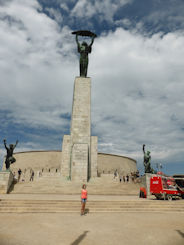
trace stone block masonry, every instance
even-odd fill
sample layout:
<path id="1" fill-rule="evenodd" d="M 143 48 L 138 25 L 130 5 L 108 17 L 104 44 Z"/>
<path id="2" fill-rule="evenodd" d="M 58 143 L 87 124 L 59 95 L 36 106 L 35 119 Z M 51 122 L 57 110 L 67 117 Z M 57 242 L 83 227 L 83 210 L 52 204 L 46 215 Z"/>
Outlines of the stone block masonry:
<path id="1" fill-rule="evenodd" d="M 85 143 L 90 144 L 91 128 L 91 83 L 90 78 L 82 78 L 80 77 L 75 79 L 74 90 L 73 103 L 72 112 L 71 131 L 71 135 L 73 143 Z"/>
<path id="2" fill-rule="evenodd" d="M 74 88 L 72 109 L 71 126 L 70 135 L 65 135 L 63 139 L 62 152 L 61 173 L 63 177 L 68 177 L 72 180 L 86 182 L 89 178 L 97 176 L 97 137 L 91 137 L 91 79 L 82 77 L 76 77 L 74 84 Z"/>
<path id="3" fill-rule="evenodd" d="M 78 181 L 87 182 L 88 178 L 88 152 L 89 154 L 88 148 L 88 144 L 74 144 L 72 150 L 72 156 L 71 173 L 71 180 L 74 181 Z"/>
<path id="4" fill-rule="evenodd" d="M 93 177 L 97 177 L 97 159 L 98 151 L 97 147 L 98 143 L 98 137 L 96 136 L 91 136 L 91 158 L 89 170 L 89 174 L 93 179 Z"/>
<path id="5" fill-rule="evenodd" d="M 71 136 L 69 135 L 64 135 L 63 139 L 62 150 L 61 168 L 61 170 L 62 176 L 68 178 L 70 175 L 70 171 L 71 173 L 70 169 L 71 155 Z"/>
<path id="6" fill-rule="evenodd" d="M 5 194 L 8 193 L 9 190 L 12 184 L 13 180 L 13 175 L 11 171 L 0 171 L 0 192 L 1 194 Z"/>

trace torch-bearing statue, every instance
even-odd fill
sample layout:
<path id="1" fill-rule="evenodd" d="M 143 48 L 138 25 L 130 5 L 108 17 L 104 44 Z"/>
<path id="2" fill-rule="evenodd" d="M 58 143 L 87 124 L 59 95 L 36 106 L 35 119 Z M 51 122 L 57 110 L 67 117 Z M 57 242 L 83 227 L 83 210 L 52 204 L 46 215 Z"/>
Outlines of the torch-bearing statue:
<path id="1" fill-rule="evenodd" d="M 94 38 L 98 36 L 96 34 L 86 30 L 79 30 L 81 31 L 76 31 L 71 33 L 76 35 L 76 42 L 78 47 L 78 51 L 80 54 L 80 76 L 83 77 L 87 77 L 88 61 L 88 54 L 91 53 L 92 49 L 92 45 L 94 41 Z M 88 43 L 84 41 L 81 43 L 79 42 L 78 37 L 79 36 L 84 36 L 91 37 L 91 42 L 90 44 L 86 44 Z"/>
<path id="2" fill-rule="evenodd" d="M 144 157 L 144 161 L 145 173 L 153 173 L 153 169 L 151 167 L 151 158 L 150 151 L 145 152 L 145 144 L 143 144 L 143 149 Z"/>
<path id="3" fill-rule="evenodd" d="M 8 149 L 6 142 L 6 139 L 2 140 L 4 141 L 4 145 L 7 151 L 6 159 L 5 161 L 6 169 L 9 170 L 10 168 L 10 164 L 13 164 L 16 160 L 13 156 L 13 152 L 18 143 L 18 139 L 16 142 L 16 144 L 10 144 Z"/>

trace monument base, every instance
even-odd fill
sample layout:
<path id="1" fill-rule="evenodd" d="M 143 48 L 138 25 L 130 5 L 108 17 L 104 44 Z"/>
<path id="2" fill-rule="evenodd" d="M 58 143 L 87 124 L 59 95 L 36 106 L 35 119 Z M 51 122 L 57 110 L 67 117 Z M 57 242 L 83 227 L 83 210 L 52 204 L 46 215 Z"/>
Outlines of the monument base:
<path id="1" fill-rule="evenodd" d="M 73 181 L 78 181 L 87 182 L 89 179 L 97 177 L 97 156 L 98 154 L 97 149 L 98 137 L 96 136 L 91 136 L 91 140 L 90 149 L 88 144 L 84 143 L 78 143 L 72 144 L 70 135 L 64 135 L 63 139 L 62 150 L 61 172 L 61 176 L 62 176 L 67 179 L 69 179 Z"/>
<path id="2" fill-rule="evenodd" d="M 156 176 L 155 174 L 147 173 L 146 172 L 142 179 L 142 182 L 146 189 L 147 195 L 148 197 L 150 194 L 150 181 L 151 177 Z"/>
<path id="3" fill-rule="evenodd" d="M 13 182 L 13 175 L 11 171 L 0 171 L 0 193 L 3 194 L 7 194 Z"/>

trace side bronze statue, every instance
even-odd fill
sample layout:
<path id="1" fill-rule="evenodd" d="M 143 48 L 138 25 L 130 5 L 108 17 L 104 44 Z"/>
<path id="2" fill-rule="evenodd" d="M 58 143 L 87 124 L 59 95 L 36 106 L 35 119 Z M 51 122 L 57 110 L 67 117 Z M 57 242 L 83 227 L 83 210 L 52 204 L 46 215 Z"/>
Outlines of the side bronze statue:
<path id="1" fill-rule="evenodd" d="M 16 144 L 10 144 L 8 148 L 6 142 L 6 139 L 4 139 L 4 145 L 7 152 L 5 163 L 7 171 L 8 170 L 10 169 L 10 165 L 14 163 L 16 160 L 13 156 L 13 152 L 18 143 L 18 139 L 16 142 Z"/>
<path id="2" fill-rule="evenodd" d="M 151 158 L 150 151 L 147 151 L 146 153 L 145 148 L 145 144 L 143 144 L 143 148 L 144 158 L 144 163 L 145 173 L 155 173 L 154 169 L 151 168 Z"/>
<path id="3" fill-rule="evenodd" d="M 79 30 L 81 31 L 76 31 L 71 33 L 76 35 L 76 41 L 78 49 L 78 51 L 80 54 L 80 76 L 83 77 L 87 77 L 88 61 L 88 54 L 91 53 L 92 49 L 92 45 L 94 41 L 94 38 L 98 36 L 96 34 L 86 30 Z M 79 42 L 78 37 L 79 36 L 86 36 L 91 38 L 91 40 L 90 44 L 84 41 L 81 43 Z"/>

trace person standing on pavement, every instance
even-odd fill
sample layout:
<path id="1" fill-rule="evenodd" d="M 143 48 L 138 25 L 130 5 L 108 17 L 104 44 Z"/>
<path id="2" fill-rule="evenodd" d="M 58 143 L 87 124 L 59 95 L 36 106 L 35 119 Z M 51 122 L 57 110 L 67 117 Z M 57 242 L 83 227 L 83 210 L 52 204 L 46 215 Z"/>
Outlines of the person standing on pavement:
<path id="1" fill-rule="evenodd" d="M 85 214 L 85 206 L 87 199 L 87 194 L 86 185 L 84 184 L 82 185 L 81 198 L 81 216 Z"/>
<path id="2" fill-rule="evenodd" d="M 18 182 L 19 182 L 21 177 L 22 171 L 19 167 L 18 174 Z"/>
<path id="3" fill-rule="evenodd" d="M 34 171 L 32 170 L 30 178 L 30 181 L 33 181 L 34 177 Z"/>
<path id="4" fill-rule="evenodd" d="M 123 180 L 125 184 L 126 181 L 125 176 L 123 176 Z"/>

